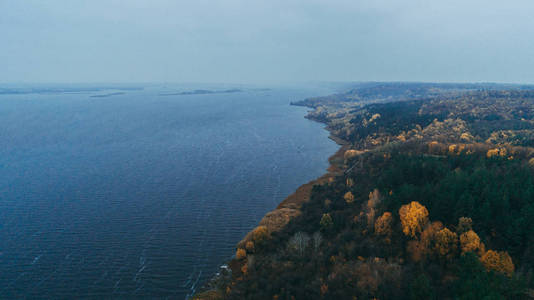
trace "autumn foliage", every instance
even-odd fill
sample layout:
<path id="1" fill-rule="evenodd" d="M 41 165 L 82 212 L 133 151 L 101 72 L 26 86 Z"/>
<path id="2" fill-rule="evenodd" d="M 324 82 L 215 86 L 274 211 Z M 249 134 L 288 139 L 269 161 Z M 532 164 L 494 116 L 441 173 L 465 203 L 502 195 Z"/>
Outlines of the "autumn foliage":
<path id="1" fill-rule="evenodd" d="M 369 199 L 367 203 L 365 211 L 367 218 L 367 224 L 372 227 L 374 223 L 375 219 L 376 209 L 381 200 L 381 195 L 378 189 L 375 188 L 374 190 L 369 193 Z"/>
<path id="2" fill-rule="evenodd" d="M 488 158 L 496 156 L 500 156 L 502 157 L 507 155 L 507 149 L 505 148 L 494 148 L 496 149 L 492 149 L 488 150 L 486 155 Z"/>
<path id="3" fill-rule="evenodd" d="M 438 232 L 443 229 L 443 224 L 437 220 L 436 222 L 428 223 L 423 231 L 420 236 L 420 240 L 413 240 L 408 242 L 407 249 L 408 252 L 413 261 L 418 262 L 422 260 L 427 258 L 432 252 L 432 245 L 435 243 L 437 231 Z"/>
<path id="4" fill-rule="evenodd" d="M 253 253 L 254 251 L 254 242 L 252 241 L 247 241 L 246 244 L 245 249 L 246 247 L 246 249 L 249 253 Z"/>
<path id="5" fill-rule="evenodd" d="M 435 242 L 434 249 L 440 256 L 450 258 L 456 253 L 458 240 L 457 234 L 451 231 L 447 228 L 443 228 L 435 234 Z"/>
<path id="6" fill-rule="evenodd" d="M 481 263 L 485 266 L 487 270 L 492 270 L 498 272 L 503 273 L 509 276 L 513 274 L 515 268 L 511 258 L 507 251 L 498 251 L 488 250 L 481 258 Z"/>
<path id="7" fill-rule="evenodd" d="M 472 230 L 468 230 L 470 231 L 465 232 L 460 235 L 460 242 L 462 254 L 464 253 L 471 252 L 484 252 L 484 245 L 480 240 L 479 236 Z"/>
<path id="8" fill-rule="evenodd" d="M 237 248 L 236 255 L 236 259 L 241 260 L 245 258 L 247 254 L 246 253 L 245 249 L 239 248 L 238 250 Z"/>
<path id="9" fill-rule="evenodd" d="M 360 153 L 356 150 L 351 150 L 353 149 L 345 151 L 344 155 L 344 159 L 347 160 L 348 160 L 358 155 Z"/>
<path id="10" fill-rule="evenodd" d="M 386 212 L 376 220 L 375 225 L 375 234 L 379 235 L 390 236 L 392 233 L 392 228 L 393 218 L 391 213 L 390 212 Z"/>
<path id="11" fill-rule="evenodd" d="M 410 204 L 404 205 L 400 208 L 399 213 L 404 234 L 415 238 L 417 234 L 421 233 L 424 227 L 428 222 L 428 210 L 422 205 L 419 202 L 413 201 Z"/>
<path id="12" fill-rule="evenodd" d="M 333 222 L 331 217 L 330 214 L 326 213 L 324 213 L 320 221 L 320 223 L 321 229 L 326 230 L 330 229 L 333 225 Z"/>
<path id="13" fill-rule="evenodd" d="M 353 194 L 350 191 L 346 193 L 345 192 L 344 199 L 348 205 L 349 204 L 350 204 L 354 202 L 354 198 L 355 199 Z"/>
<path id="14" fill-rule="evenodd" d="M 301 213 L 278 231 L 268 227 L 273 237 L 260 244 L 252 234 L 239 247 L 246 251 L 244 258 L 232 260 L 230 279 L 222 286 L 230 288 L 229 299 L 527 299 L 530 291 L 534 296 L 534 248 L 533 244 L 534 196 L 534 85 L 530 91 L 494 91 L 485 88 L 459 95 L 454 86 L 447 86 L 444 94 L 438 95 L 434 87 L 428 97 L 424 96 L 427 85 L 409 89 L 417 101 L 380 102 L 398 94 L 405 100 L 410 100 L 401 85 L 395 84 L 356 93 L 340 104 L 338 96 L 317 103 L 315 118 L 328 124 L 333 136 L 348 142 L 331 161 L 333 173 L 311 189 L 309 200 L 296 208 Z M 366 98 L 378 92 L 385 97 L 372 104 L 363 104 Z M 485 251 L 485 244 L 497 250 Z M 345 151 L 348 146 L 358 150 Z"/>
<path id="15" fill-rule="evenodd" d="M 429 223 L 425 226 L 425 228 L 421 234 L 420 241 L 424 244 L 426 248 L 429 248 L 431 244 L 436 238 L 436 234 L 444 228 L 442 222 L 436 221 Z"/>
<path id="16" fill-rule="evenodd" d="M 257 226 L 253 231 L 252 237 L 253 237 L 254 242 L 259 243 L 264 241 L 270 238 L 270 234 L 266 226 Z"/>

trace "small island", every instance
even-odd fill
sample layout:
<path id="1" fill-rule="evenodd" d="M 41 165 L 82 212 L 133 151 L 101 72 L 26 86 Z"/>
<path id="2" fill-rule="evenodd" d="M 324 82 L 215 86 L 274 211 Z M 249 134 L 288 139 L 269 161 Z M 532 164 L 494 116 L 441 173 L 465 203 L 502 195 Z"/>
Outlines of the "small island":
<path id="1" fill-rule="evenodd" d="M 113 93 L 102 94 L 96 95 L 92 95 L 89 97 L 94 98 L 103 98 L 115 96 L 126 94 L 123 92 L 115 92 Z"/>
<path id="2" fill-rule="evenodd" d="M 180 92 L 172 93 L 163 93 L 158 95 L 163 96 L 179 96 L 196 95 L 217 94 L 223 94 L 238 93 L 243 91 L 239 89 L 215 90 L 213 90 L 197 89 L 198 90 Z"/>

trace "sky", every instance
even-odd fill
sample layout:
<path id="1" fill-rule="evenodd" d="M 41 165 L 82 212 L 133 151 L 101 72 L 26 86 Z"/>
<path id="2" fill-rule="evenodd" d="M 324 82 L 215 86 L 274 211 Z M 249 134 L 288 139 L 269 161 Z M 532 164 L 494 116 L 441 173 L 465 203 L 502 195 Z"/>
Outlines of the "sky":
<path id="1" fill-rule="evenodd" d="M 284 0 L 51 0 L 0 0 L 0 83 L 103 82 L 130 83 L 147 82 L 274 83 L 318 81 L 410 81 L 534 83 L 534 1 L 529 0 Z"/>

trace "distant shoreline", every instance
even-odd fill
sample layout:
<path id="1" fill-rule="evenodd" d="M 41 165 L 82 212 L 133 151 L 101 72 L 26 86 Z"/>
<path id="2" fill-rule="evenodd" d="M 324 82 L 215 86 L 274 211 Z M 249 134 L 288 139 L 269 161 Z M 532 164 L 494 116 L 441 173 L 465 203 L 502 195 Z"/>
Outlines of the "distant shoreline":
<path id="1" fill-rule="evenodd" d="M 24 88 L 8 88 L 0 87 L 0 95 L 14 95 L 37 94 L 47 94 L 80 93 L 84 93 L 103 92 L 111 90 L 126 91 L 140 91 L 145 89 L 142 87 L 122 87 L 105 86 L 101 87 L 64 87 L 60 88 L 50 87 L 34 88 L 36 87 Z M 117 93 L 111 93 L 108 95 L 113 95 Z M 101 96 L 99 95 L 95 95 L 96 97 Z"/>
<path id="2" fill-rule="evenodd" d="M 278 204 L 276 208 L 266 213 L 256 226 L 266 226 L 270 232 L 282 230 L 291 220 L 299 215 L 302 204 L 309 201 L 313 186 L 323 184 L 328 182 L 330 178 L 333 178 L 343 172 L 342 166 L 344 161 L 344 153 L 350 146 L 348 142 L 338 137 L 334 136 L 332 131 L 326 126 L 322 128 L 331 134 L 327 137 L 335 142 L 340 148 L 328 158 L 329 166 L 324 174 L 315 179 L 301 185 L 291 194 Z M 204 299 L 201 293 L 217 290 L 219 280 L 225 280 L 228 275 L 228 262 L 225 262 L 220 268 L 220 272 L 218 272 L 210 279 L 202 285 L 198 292 L 194 295 L 192 299 Z M 236 248 L 245 248 L 246 242 L 252 238 L 253 230 L 251 230 L 236 244 Z M 327 125 L 327 123 L 309 116 L 309 111 L 304 118 L 319 123 Z M 302 106 L 311 107 L 304 105 L 298 105 L 291 103 L 292 106 Z M 194 297 L 199 296 L 199 298 Z"/>

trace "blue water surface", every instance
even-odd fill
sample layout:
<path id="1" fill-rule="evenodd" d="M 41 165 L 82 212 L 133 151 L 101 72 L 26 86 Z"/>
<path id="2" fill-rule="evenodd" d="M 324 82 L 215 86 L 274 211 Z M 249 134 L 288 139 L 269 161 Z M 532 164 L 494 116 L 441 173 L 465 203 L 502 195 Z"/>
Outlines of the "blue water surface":
<path id="1" fill-rule="evenodd" d="M 267 89 L 247 86 L 186 85 L 149 85 L 138 89 L 115 90 L 108 86 L 101 90 L 78 89 L 7 93 L 0 95 L 0 298 L 142 297 L 184 299 L 217 271 L 219 266 L 233 255 L 236 243 L 269 211 L 300 185 L 323 174 L 328 165 L 327 158 L 338 149 L 320 124 L 304 119 L 306 108 L 289 106 L 289 102 L 311 96 L 331 93 L 333 88 L 312 86 L 272 88 Z M 239 87 L 241 92 L 194 95 L 166 95 L 198 89 L 220 91 Z"/>

